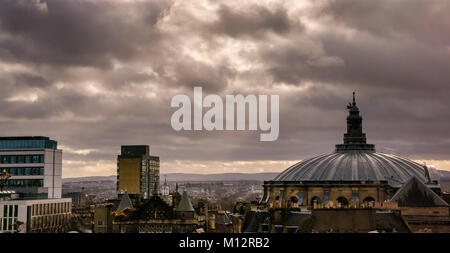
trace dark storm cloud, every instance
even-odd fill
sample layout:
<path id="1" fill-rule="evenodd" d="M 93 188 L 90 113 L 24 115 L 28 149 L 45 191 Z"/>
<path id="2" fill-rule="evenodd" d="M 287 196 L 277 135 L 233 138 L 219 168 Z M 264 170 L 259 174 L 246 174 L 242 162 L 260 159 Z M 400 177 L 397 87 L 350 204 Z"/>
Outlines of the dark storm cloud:
<path id="1" fill-rule="evenodd" d="M 407 36 L 420 42 L 432 44 L 434 46 L 447 46 L 450 42 L 450 17 L 447 12 L 450 8 L 450 2 L 443 0 L 432 0 L 428 1 L 416 0 L 406 0 L 392 1 L 388 0 L 372 1 L 344 0 L 324 0 L 317 4 L 312 13 L 318 18 L 327 17 L 332 17 L 331 25 L 335 22 L 342 23 L 348 27 L 382 36 L 398 39 L 403 36 Z"/>
<path id="2" fill-rule="evenodd" d="M 407 42 L 396 44 L 394 40 L 388 43 L 381 41 L 377 41 L 377 38 L 356 38 L 352 40 L 346 40 L 331 34 L 320 38 L 327 53 L 341 59 L 344 64 L 332 64 L 328 66 L 316 66 L 308 64 L 309 56 L 304 54 L 300 49 L 294 47 L 276 48 L 263 48 L 261 54 L 263 60 L 269 63 L 269 70 L 273 75 L 276 81 L 281 81 L 295 84 L 305 81 L 327 82 L 348 85 L 356 85 L 360 87 L 375 88 L 379 89 L 383 88 L 400 91 L 408 90 L 407 97 L 412 92 L 422 96 L 424 92 L 430 95 L 441 94 L 438 92 L 447 92 L 447 84 L 450 77 L 450 60 L 449 53 L 442 49 L 430 48 L 414 42 Z"/>
<path id="3" fill-rule="evenodd" d="M 129 85 L 135 84 L 139 84 L 149 80 L 153 79 L 153 76 L 150 74 L 137 72 L 135 69 L 128 67 L 122 67 L 108 73 L 105 77 L 104 83 L 109 86 L 114 87 L 112 88 L 126 89 L 133 88 Z"/>
<path id="4" fill-rule="evenodd" d="M 297 5 L 296 1 L 272 4 L 257 2 L 178 1 L 48 0 L 0 1 L 0 131 L 2 135 L 49 135 L 65 148 L 65 159 L 79 162 L 114 161 L 121 144 L 150 144 L 152 151 L 164 161 L 183 160 L 211 161 L 218 160 L 299 160 L 313 155 L 332 152 L 335 144 L 341 142 L 345 130 L 346 106 L 353 90 L 357 92 L 357 101 L 364 119 L 364 129 L 370 142 L 376 144 L 379 151 L 393 149 L 410 158 L 421 159 L 450 159 L 450 95 L 449 90 L 450 66 L 449 5 L 446 1 L 312 1 L 305 7 Z M 259 132 L 242 132 L 172 131 L 169 118 L 175 109 L 169 106 L 173 95 L 183 93 L 192 97 L 193 86 L 202 86 L 205 94 L 280 94 L 280 135 L 278 141 L 271 143 L 259 142 Z"/>
<path id="5" fill-rule="evenodd" d="M 282 7 L 277 7 L 277 9 L 273 10 L 267 7 L 256 5 L 251 6 L 245 9 L 239 8 L 234 9 L 226 5 L 221 4 L 217 12 L 219 17 L 217 21 L 212 24 L 211 32 L 216 33 L 221 33 L 234 38 L 253 36 L 261 36 L 268 32 L 273 32 L 281 34 L 289 32 L 291 28 L 292 24 L 288 17 L 287 10 Z"/>
<path id="6" fill-rule="evenodd" d="M 160 74 L 161 79 L 169 85 L 179 87 L 187 87 L 189 90 L 196 86 L 202 86 L 206 92 L 213 93 L 219 93 L 227 87 L 229 82 L 233 79 L 235 72 L 234 70 L 225 64 L 217 63 L 215 65 L 211 65 L 196 61 L 192 59 L 186 59 L 182 60 L 179 60 L 169 65 L 163 66 L 161 68 L 157 69 Z"/>
<path id="7" fill-rule="evenodd" d="M 27 1 L 5 0 L 0 2 L 0 29 L 5 36 L 0 39 L 0 57 L 12 61 L 16 60 L 40 64 L 78 66 L 87 66 L 110 67 L 113 59 L 127 60 L 132 58 L 140 52 L 140 46 L 144 43 L 157 43 L 160 35 L 154 27 L 170 3 L 161 1 L 145 3 L 126 4 L 74 0 L 47 0 L 39 2 L 46 8 L 39 8 L 36 1 Z M 136 18 L 131 15 L 126 20 L 127 10 L 132 14 L 141 12 L 146 11 Z"/>
<path id="8" fill-rule="evenodd" d="M 14 72 L 12 73 L 4 72 L 0 70 L 0 81 L 2 84 L 2 89 L 3 95 L 8 94 L 11 92 L 17 91 L 21 89 L 25 89 L 36 88 L 43 89 L 49 87 L 53 81 L 48 80 L 42 76 L 37 74 L 21 71 Z"/>
<path id="9" fill-rule="evenodd" d="M 48 80 L 41 76 L 29 73 L 24 72 L 22 73 L 18 72 L 20 73 L 14 73 L 15 86 L 23 86 L 32 87 L 43 88 L 48 87 L 51 83 L 52 82 Z"/>

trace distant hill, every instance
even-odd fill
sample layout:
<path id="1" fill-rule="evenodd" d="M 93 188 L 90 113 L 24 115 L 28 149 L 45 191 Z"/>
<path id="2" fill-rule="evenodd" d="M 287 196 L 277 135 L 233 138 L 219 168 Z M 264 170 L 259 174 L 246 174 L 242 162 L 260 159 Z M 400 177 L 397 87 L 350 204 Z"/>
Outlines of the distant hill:
<path id="1" fill-rule="evenodd" d="M 179 182 L 186 181 L 237 181 L 241 180 L 248 181 L 265 181 L 270 180 L 276 177 L 280 173 L 276 172 L 269 173 L 231 173 L 209 174 L 180 173 L 174 173 L 160 174 L 161 182 L 167 177 L 167 181 L 175 181 Z M 116 181 L 117 177 L 114 175 L 110 176 L 94 176 L 90 177 L 70 178 L 64 178 L 63 183 L 75 182 L 98 181 Z M 450 180 L 450 171 L 437 170 L 441 175 L 442 179 Z"/>
<path id="2" fill-rule="evenodd" d="M 92 181 L 116 181 L 117 177 L 116 175 L 111 175 L 113 176 L 95 176 L 87 177 L 69 178 L 63 178 L 62 181 L 64 183 L 83 182 Z"/>
<path id="3" fill-rule="evenodd" d="M 437 171 L 441 174 L 441 178 L 449 178 L 450 180 L 450 171 L 439 170 Z"/>
<path id="4" fill-rule="evenodd" d="M 161 174 L 160 178 L 162 181 L 166 177 L 168 181 L 237 181 L 241 180 L 252 181 L 261 181 L 270 180 L 276 177 L 280 173 L 252 173 L 254 174 L 246 173 L 232 173 L 210 174 L 201 174 L 179 173 L 170 173 L 166 174 Z"/>
<path id="5" fill-rule="evenodd" d="M 237 181 L 241 180 L 250 181 L 261 181 L 270 180 L 280 173 L 232 173 L 210 174 L 205 174 L 183 173 L 168 173 L 166 174 L 161 174 L 160 177 L 163 181 L 166 177 L 168 181 L 225 181 Z M 112 176 L 94 176 L 90 177 L 70 178 L 64 178 L 63 183 L 77 182 L 92 181 L 116 181 L 116 175 Z"/>
<path id="6" fill-rule="evenodd" d="M 438 171 L 441 173 L 440 182 L 441 190 L 444 192 L 450 192 L 450 171 Z"/>

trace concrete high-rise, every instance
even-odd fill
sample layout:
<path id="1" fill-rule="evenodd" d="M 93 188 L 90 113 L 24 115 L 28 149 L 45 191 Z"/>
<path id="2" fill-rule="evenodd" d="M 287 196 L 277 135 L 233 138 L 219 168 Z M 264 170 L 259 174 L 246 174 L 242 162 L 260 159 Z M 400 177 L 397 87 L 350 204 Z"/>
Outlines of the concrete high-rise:
<path id="1" fill-rule="evenodd" d="M 117 189 L 119 194 L 125 191 L 130 195 L 140 195 L 146 198 L 150 196 L 154 193 L 159 193 L 159 188 L 160 164 L 159 157 L 150 155 L 150 149 L 148 145 L 125 145 L 121 147 L 121 153 L 117 159 Z"/>

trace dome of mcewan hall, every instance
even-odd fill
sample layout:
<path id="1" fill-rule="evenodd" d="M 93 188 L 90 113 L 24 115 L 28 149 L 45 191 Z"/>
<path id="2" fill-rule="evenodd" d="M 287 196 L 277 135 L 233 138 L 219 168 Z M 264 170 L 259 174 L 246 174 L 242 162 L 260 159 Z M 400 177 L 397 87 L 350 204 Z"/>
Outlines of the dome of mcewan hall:
<path id="1" fill-rule="evenodd" d="M 344 203 L 360 201 L 384 201 L 388 199 L 401 187 L 414 176 L 436 192 L 441 191 L 434 177 L 435 171 L 428 167 L 395 155 L 376 152 L 375 145 L 366 143 L 366 136 L 362 129 L 362 118 L 359 113 L 359 109 L 356 105 L 354 92 L 353 95 L 353 102 L 348 105 L 349 114 L 347 118 L 347 131 L 344 135 L 343 144 L 337 144 L 334 153 L 306 159 L 288 168 L 272 180 L 264 182 L 264 195 L 262 201 L 266 202 L 283 200 L 294 202 L 299 205 L 312 206 L 312 201 L 321 202 L 332 200 Z"/>
<path id="2" fill-rule="evenodd" d="M 407 182 L 413 175 L 426 184 L 427 180 L 425 175 L 423 166 L 410 160 L 393 155 L 374 152 L 375 151 L 357 150 L 348 150 L 344 152 L 338 152 L 326 155 L 322 155 L 302 161 L 290 167 L 276 177 L 273 181 L 369 181 L 381 181 L 386 180 L 388 184 L 394 187 L 398 187 Z"/>

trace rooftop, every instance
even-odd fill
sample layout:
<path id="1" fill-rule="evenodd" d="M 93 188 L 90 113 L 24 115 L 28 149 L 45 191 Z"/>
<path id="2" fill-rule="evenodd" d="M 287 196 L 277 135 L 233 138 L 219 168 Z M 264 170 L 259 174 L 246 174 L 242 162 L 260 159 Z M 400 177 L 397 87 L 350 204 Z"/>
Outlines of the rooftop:
<path id="1" fill-rule="evenodd" d="M 52 140 L 48 137 L 40 136 L 12 136 L 10 137 L 0 137 L 0 150 L 15 149 L 57 149 L 57 141 Z"/>
<path id="2" fill-rule="evenodd" d="M 415 177 L 412 177 L 404 186 L 397 191 L 390 201 L 393 202 L 398 202 L 398 206 L 422 207 L 443 206 L 448 206 L 448 204 L 439 196 L 423 183 Z"/>
<path id="3" fill-rule="evenodd" d="M 126 208 L 132 209 L 133 207 L 131 200 L 127 192 L 125 192 L 122 196 L 121 200 L 117 209 L 117 211 L 121 211 L 125 209 Z"/>
<path id="4" fill-rule="evenodd" d="M 189 198 L 186 191 L 183 191 L 182 197 L 178 206 L 176 210 L 176 211 L 180 211 L 187 212 L 195 211 Z"/>
<path id="5" fill-rule="evenodd" d="M 120 156 L 123 157 L 134 157 L 149 156 L 150 149 L 148 145 L 122 145 L 121 148 L 121 152 Z"/>

